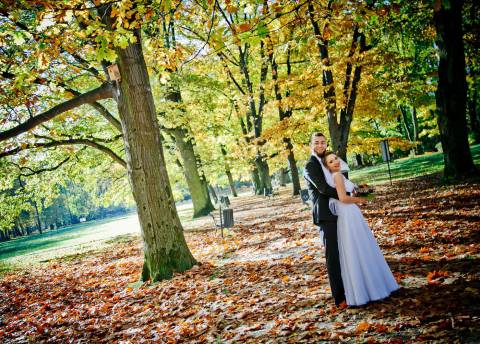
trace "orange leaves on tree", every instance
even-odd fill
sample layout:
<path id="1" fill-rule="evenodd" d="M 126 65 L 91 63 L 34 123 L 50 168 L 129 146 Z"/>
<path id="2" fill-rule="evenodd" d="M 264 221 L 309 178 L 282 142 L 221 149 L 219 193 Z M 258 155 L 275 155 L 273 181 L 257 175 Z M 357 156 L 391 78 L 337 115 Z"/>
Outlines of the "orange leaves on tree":
<path id="1" fill-rule="evenodd" d="M 241 32 L 239 33 L 248 31 L 252 28 L 251 27 L 250 23 L 243 23 L 239 25 L 238 26 L 238 31 Z"/>
<path id="2" fill-rule="evenodd" d="M 228 12 L 233 14 L 238 12 L 238 7 L 233 5 L 227 5 L 227 10 Z"/>

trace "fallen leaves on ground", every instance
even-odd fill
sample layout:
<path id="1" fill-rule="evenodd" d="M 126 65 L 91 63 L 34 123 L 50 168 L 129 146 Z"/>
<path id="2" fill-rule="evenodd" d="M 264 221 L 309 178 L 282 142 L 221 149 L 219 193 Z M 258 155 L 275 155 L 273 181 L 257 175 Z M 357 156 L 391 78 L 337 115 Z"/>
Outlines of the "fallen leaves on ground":
<path id="1" fill-rule="evenodd" d="M 474 182 L 451 186 L 438 186 L 438 178 L 430 176 L 378 187 L 376 200 L 362 209 L 397 280 L 402 288 L 388 299 L 361 307 L 336 308 L 331 300 L 321 244 L 317 231 L 311 224 L 310 210 L 285 190 L 272 200 L 257 196 L 232 200 L 236 224 L 233 229 L 225 230 L 225 238 L 209 224 L 186 232 L 189 247 L 201 264 L 182 274 L 177 274 L 170 280 L 154 284 L 138 282 L 142 267 L 140 238 L 135 237 L 88 256 L 71 257 L 5 276 L 0 281 L 0 342 L 93 342 L 126 343 L 130 342 L 189 343 L 314 343 L 324 341 L 364 342 L 368 343 L 475 342 L 480 341 L 479 263 L 480 185 Z"/>

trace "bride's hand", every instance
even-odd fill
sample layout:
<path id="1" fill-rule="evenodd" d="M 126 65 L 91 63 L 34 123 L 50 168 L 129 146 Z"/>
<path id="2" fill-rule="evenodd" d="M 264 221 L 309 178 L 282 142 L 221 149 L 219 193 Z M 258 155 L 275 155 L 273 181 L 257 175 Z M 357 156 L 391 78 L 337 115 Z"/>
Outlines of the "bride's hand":
<path id="1" fill-rule="evenodd" d="M 356 203 L 361 204 L 366 204 L 368 203 L 368 199 L 367 198 L 359 197 L 355 197 L 357 198 L 356 202 L 357 201 Z"/>

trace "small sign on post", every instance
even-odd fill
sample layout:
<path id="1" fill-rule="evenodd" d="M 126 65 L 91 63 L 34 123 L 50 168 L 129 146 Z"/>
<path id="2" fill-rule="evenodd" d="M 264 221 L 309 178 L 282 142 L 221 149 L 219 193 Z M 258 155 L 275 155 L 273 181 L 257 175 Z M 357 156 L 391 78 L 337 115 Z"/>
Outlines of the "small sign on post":
<path id="1" fill-rule="evenodd" d="M 120 75 L 119 69 L 117 64 L 114 64 L 107 67 L 108 73 L 111 80 L 114 81 L 120 80 L 121 76 Z"/>
<path id="2" fill-rule="evenodd" d="M 391 186 L 392 184 L 392 179 L 391 175 L 390 164 L 389 164 L 391 160 L 389 149 L 388 140 L 382 140 L 380 143 L 380 147 L 382 155 L 383 161 L 387 163 L 389 176 Z"/>

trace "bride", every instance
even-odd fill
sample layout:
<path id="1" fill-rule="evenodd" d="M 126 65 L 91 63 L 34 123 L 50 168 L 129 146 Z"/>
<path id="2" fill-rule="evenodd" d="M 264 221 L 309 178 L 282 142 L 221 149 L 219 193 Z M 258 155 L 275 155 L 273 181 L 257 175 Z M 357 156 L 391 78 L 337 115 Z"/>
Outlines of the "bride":
<path id="1" fill-rule="evenodd" d="M 341 273 L 345 291 L 347 305 L 362 305 L 368 302 L 382 299 L 388 297 L 391 293 L 399 288 L 379 247 L 359 208 L 355 203 L 363 203 L 367 201 L 361 198 L 348 196 L 354 189 L 354 184 L 343 176 L 341 172 L 341 160 L 332 152 L 326 152 L 322 160 L 327 183 L 336 188 L 339 200 L 330 198 L 330 208 L 338 217 L 337 221 L 338 241 L 340 259 Z"/>

